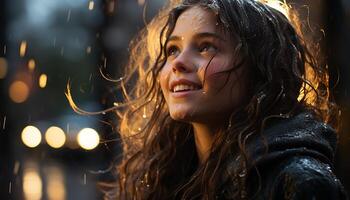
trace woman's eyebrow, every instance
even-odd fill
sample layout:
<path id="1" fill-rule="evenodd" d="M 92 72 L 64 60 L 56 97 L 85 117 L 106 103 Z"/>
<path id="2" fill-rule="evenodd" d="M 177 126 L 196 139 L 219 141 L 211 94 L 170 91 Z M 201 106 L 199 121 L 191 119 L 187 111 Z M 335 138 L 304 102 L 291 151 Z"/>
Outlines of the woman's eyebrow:
<path id="1" fill-rule="evenodd" d="M 226 41 L 226 39 L 225 39 L 221 36 L 218 34 L 214 32 L 201 32 L 203 33 L 199 33 L 194 36 L 195 39 L 208 38 L 208 37 L 210 38 L 214 38 L 218 39 L 222 41 Z"/>
<path id="2" fill-rule="evenodd" d="M 195 39 L 210 38 L 214 38 L 218 39 L 222 41 L 226 41 L 226 39 L 225 39 L 216 33 L 210 32 L 202 32 L 197 34 L 196 34 L 192 37 Z M 182 40 L 182 37 L 174 35 L 173 35 L 169 37 L 168 42 L 173 41 L 177 41 Z"/>

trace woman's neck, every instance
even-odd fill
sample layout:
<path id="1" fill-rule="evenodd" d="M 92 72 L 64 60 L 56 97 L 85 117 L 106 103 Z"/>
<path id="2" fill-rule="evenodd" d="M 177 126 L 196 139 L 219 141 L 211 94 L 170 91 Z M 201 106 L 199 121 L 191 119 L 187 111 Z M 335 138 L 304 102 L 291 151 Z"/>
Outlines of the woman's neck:
<path id="1" fill-rule="evenodd" d="M 213 127 L 211 127 L 205 124 L 196 123 L 192 123 L 193 128 L 194 132 L 195 143 L 199 162 L 202 164 L 206 161 L 210 154 L 210 152 L 214 139 L 215 135 L 218 131 L 218 129 Z"/>

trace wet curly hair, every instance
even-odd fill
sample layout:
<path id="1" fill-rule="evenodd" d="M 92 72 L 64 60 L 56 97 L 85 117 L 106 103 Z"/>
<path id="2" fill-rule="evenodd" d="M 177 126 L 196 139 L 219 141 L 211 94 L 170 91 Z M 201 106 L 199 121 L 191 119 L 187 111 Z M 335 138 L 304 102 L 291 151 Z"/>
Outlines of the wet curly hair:
<path id="1" fill-rule="evenodd" d="M 246 199 L 254 193 L 246 188 L 247 182 L 247 166 L 251 165 L 249 158 L 246 154 L 245 144 L 249 137 L 259 134 L 276 119 L 289 117 L 306 110 L 312 111 L 321 120 L 336 126 L 338 112 L 335 104 L 330 101 L 328 85 L 327 68 L 322 64 L 317 63 L 315 59 L 317 48 L 303 38 L 297 16 L 290 12 L 288 16 L 269 6 L 266 2 L 253 0 L 186 0 L 182 1 L 171 1 L 159 13 L 139 34 L 131 43 L 131 49 L 129 61 L 125 69 L 125 75 L 120 84 L 126 101 L 106 111 L 116 110 L 120 118 L 119 128 L 123 149 L 122 161 L 117 164 L 117 180 L 115 184 L 103 184 L 110 189 L 105 193 L 105 199 L 214 199 L 219 192 L 222 173 L 234 158 L 240 167 L 230 174 L 233 184 L 232 199 Z M 241 63 L 226 71 L 219 73 L 232 73 L 239 67 L 248 67 L 251 78 L 247 100 L 227 118 L 227 124 L 216 137 L 207 160 L 199 166 L 194 143 L 193 127 L 189 123 L 176 121 L 171 118 L 157 78 L 167 59 L 165 48 L 168 39 L 174 28 L 177 19 L 184 11 L 194 6 L 199 6 L 214 12 L 220 27 L 237 41 L 233 55 L 242 55 L 245 65 Z"/>

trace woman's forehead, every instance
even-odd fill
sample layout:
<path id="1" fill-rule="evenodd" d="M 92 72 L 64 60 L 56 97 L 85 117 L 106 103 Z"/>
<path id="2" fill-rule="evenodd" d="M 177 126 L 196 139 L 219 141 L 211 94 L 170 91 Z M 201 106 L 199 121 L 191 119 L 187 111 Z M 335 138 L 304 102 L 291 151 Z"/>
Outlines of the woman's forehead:
<path id="1" fill-rule="evenodd" d="M 198 6 L 194 6 L 184 11 L 178 18 L 176 22 L 174 30 L 172 34 L 177 36 L 190 35 L 194 33 L 203 32 L 215 33 L 220 34 L 221 31 L 218 32 L 219 28 L 219 24 L 216 16 L 213 11 L 210 10 L 210 9 Z"/>

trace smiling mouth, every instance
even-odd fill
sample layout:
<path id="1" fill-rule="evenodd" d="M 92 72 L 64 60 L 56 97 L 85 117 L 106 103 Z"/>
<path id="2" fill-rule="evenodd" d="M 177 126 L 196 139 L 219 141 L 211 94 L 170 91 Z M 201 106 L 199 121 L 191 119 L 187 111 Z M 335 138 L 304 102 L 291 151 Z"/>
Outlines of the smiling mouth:
<path id="1" fill-rule="evenodd" d="M 192 85 L 178 84 L 180 85 L 176 85 L 171 91 L 171 92 L 176 93 L 181 92 L 192 91 L 196 91 L 202 89 L 201 87 Z"/>

